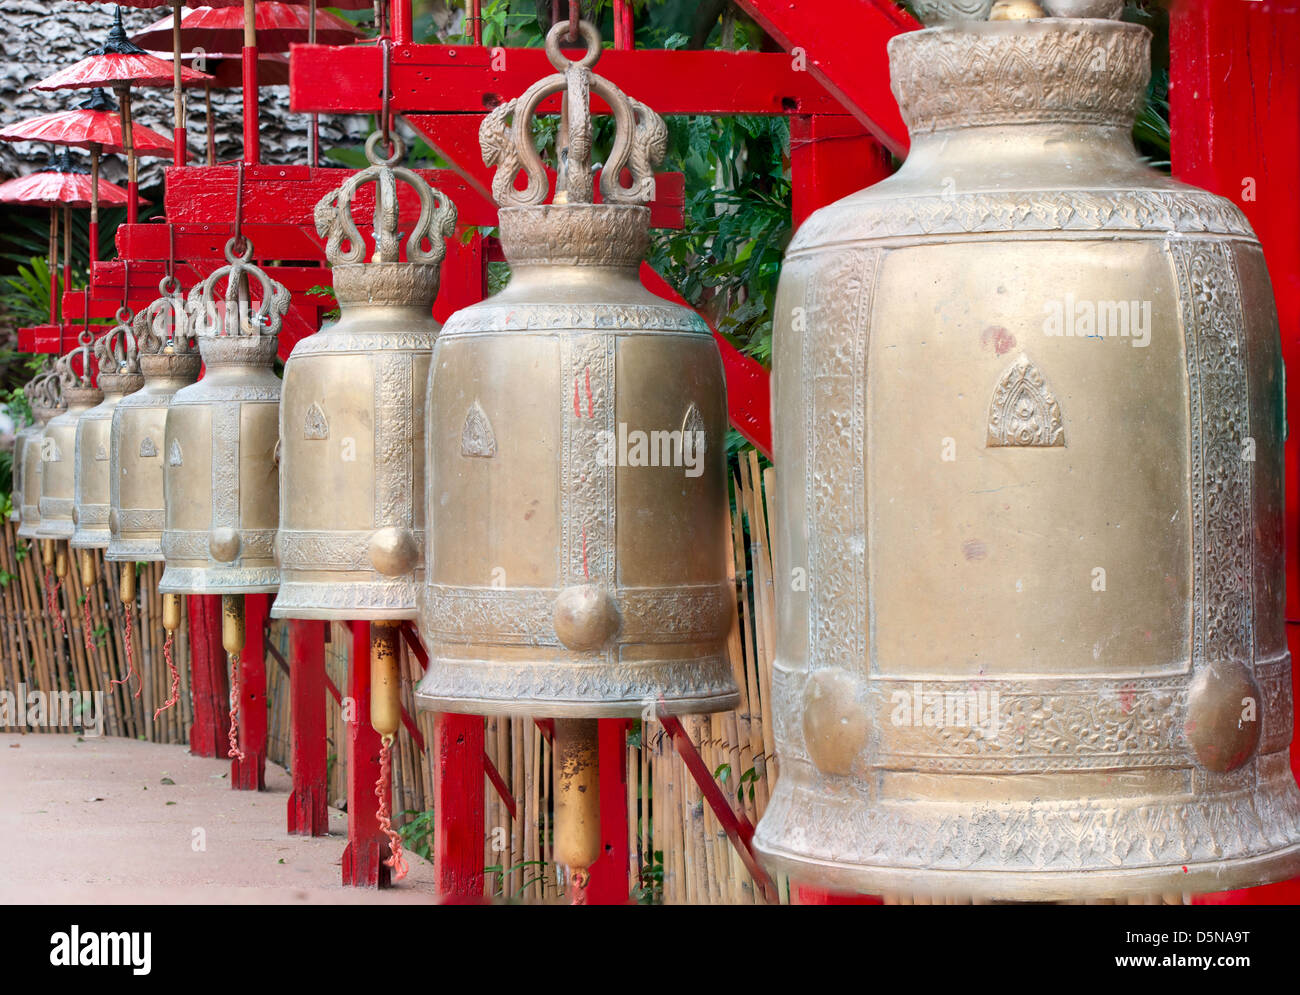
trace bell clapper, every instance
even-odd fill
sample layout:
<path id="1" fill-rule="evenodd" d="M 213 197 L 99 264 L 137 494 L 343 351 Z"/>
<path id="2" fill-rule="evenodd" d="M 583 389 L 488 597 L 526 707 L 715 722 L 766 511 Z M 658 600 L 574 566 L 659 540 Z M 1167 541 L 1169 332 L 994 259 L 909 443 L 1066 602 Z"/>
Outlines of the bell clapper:
<path id="1" fill-rule="evenodd" d="M 177 703 L 180 679 L 178 670 L 173 660 L 173 645 L 175 634 L 181 623 L 181 595 L 169 593 L 162 596 L 162 622 L 166 635 L 163 651 L 171 682 L 169 697 L 154 713 L 154 718 Z M 121 584 L 121 600 L 126 603 L 128 634 L 135 597 L 135 563 L 129 563 L 123 573 Z"/>
<path id="2" fill-rule="evenodd" d="M 239 745 L 239 712 L 242 690 L 240 657 L 245 644 L 245 620 L 243 595 L 222 595 L 222 637 L 223 649 L 227 652 L 230 666 L 230 700 L 229 757 L 242 762 L 246 757 Z"/>
<path id="3" fill-rule="evenodd" d="M 80 549 L 78 558 L 80 578 L 82 590 L 82 621 L 83 643 L 88 653 L 94 653 L 94 645 L 92 640 L 90 606 L 90 591 L 96 580 L 96 572 L 93 554 L 90 549 Z M 132 656 L 128 650 L 128 664 Z"/>
<path id="4" fill-rule="evenodd" d="M 589 870 L 599 856 L 601 851 L 599 776 L 598 721 L 594 719 L 556 719 L 554 741 L 555 784 L 554 795 L 554 834 L 556 863 L 568 869 L 572 905 L 585 904 Z"/>
<path id="5" fill-rule="evenodd" d="M 375 791 L 378 802 L 377 820 L 381 829 L 389 839 L 391 854 L 383 863 L 393 870 L 393 880 L 400 880 L 406 876 L 409 868 L 403 858 L 403 849 L 400 835 L 392 828 L 390 815 L 391 753 L 395 735 L 401 722 L 400 673 L 400 622 L 388 620 L 371 621 L 371 687 L 370 718 L 372 726 L 381 738 L 380 772 Z"/>

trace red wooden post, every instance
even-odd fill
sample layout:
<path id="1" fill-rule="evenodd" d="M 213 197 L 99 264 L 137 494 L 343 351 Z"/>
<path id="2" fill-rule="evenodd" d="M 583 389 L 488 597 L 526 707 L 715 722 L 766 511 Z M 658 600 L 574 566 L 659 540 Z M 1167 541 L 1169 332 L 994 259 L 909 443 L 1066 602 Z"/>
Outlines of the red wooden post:
<path id="1" fill-rule="evenodd" d="M 325 621 L 290 620 L 289 625 L 290 637 L 289 656 L 290 678 L 291 770 L 293 786 L 288 803 L 288 833 L 318 837 L 328 834 L 327 788 L 326 682 L 324 650 Z"/>
<path id="2" fill-rule="evenodd" d="M 265 642 L 265 622 L 269 608 L 269 594 L 245 594 L 245 645 L 240 658 L 239 744 L 245 759 L 231 758 L 231 787 L 236 790 L 264 790 L 268 715 L 266 693 Z"/>
<path id="3" fill-rule="evenodd" d="M 792 176 L 792 219 L 795 229 L 815 210 L 884 179 L 893 170 L 891 153 L 851 115 L 792 115 L 790 122 L 790 152 Z"/>
<path id="4" fill-rule="evenodd" d="M 193 755 L 201 757 L 225 757 L 228 750 L 227 736 L 229 703 L 229 687 L 226 664 L 226 655 L 222 647 L 221 628 L 221 600 L 219 595 L 188 595 L 189 641 L 191 664 L 191 687 L 194 719 L 191 729 L 190 749 Z"/>
<path id="5" fill-rule="evenodd" d="M 434 785 L 436 820 L 434 853 L 438 895 L 446 902 L 473 902 L 483 897 L 485 826 L 484 799 L 485 772 L 484 755 L 484 719 L 480 716 L 440 713 L 435 718 L 434 748 L 436 760 Z"/>
<path id="6" fill-rule="evenodd" d="M 350 622 L 352 634 L 347 695 L 343 702 L 347 729 L 348 841 L 342 860 L 342 879 L 344 885 L 359 887 L 388 887 L 392 873 L 383 863 L 390 855 L 389 844 L 377 821 L 378 803 L 375 788 L 379 776 L 380 738 L 370 724 L 370 627 L 368 622 Z"/>
<path id="7" fill-rule="evenodd" d="M 629 873 L 630 849 L 628 836 L 629 820 L 627 800 L 626 737 L 628 719 L 604 719 L 599 721 L 600 808 L 601 820 L 602 854 L 590 869 L 590 878 L 586 895 L 588 904 L 626 904 L 629 900 Z"/>
<path id="8" fill-rule="evenodd" d="M 1263 247 L 1277 305 L 1283 358 L 1290 372 L 1300 367 L 1300 200 L 1296 195 L 1300 174 L 1300 2 L 1289 0 L 1250 3 L 1239 0 L 1201 0 L 1174 5 L 1170 15 L 1170 99 L 1173 167 L 1176 177 L 1228 198 L 1245 212 Z M 1300 524 L 1300 432 L 1300 379 L 1293 375 L 1287 381 L 1286 418 L 1292 429 L 1285 443 L 1285 494 L 1286 606 L 1288 645 L 1294 660 L 1300 655 L 1300 552 L 1297 529 Z M 1197 897 L 1196 904 L 1300 903 L 1300 879 L 1265 887 Z M 1291 768 L 1300 775 L 1300 739 L 1292 737 Z M 1300 671 L 1293 665 L 1292 678 L 1296 701 L 1300 701 Z"/>

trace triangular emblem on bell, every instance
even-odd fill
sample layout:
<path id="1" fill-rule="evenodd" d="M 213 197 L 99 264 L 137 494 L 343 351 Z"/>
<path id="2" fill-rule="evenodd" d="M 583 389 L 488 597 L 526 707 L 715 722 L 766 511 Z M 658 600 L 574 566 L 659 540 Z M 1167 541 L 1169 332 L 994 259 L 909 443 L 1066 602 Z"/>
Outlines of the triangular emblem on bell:
<path id="1" fill-rule="evenodd" d="M 278 515 L 278 475 L 273 456 L 277 441 L 280 382 L 273 369 L 281 323 L 291 301 L 288 291 L 252 262 L 253 246 L 246 238 L 241 248 L 233 237 L 226 247 L 227 262 L 190 291 L 186 304 L 187 319 L 207 372 L 198 382 L 175 391 L 166 410 L 164 446 L 169 455 L 164 472 L 164 525 L 162 549 L 166 567 L 158 589 L 165 594 L 239 594 L 275 592 L 280 578 L 272 554 Z"/>
<path id="2" fill-rule="evenodd" d="M 397 620 L 415 617 L 425 538 L 423 497 L 425 482 L 424 442 L 427 417 L 425 395 L 431 352 L 439 327 L 431 315 L 447 238 L 455 231 L 455 205 L 412 170 L 394 165 L 404 154 L 404 143 L 395 133 L 390 157 L 381 160 L 375 149 L 383 134 L 376 132 L 365 145 L 371 163 L 316 204 L 317 232 L 324 238 L 341 316 L 296 344 L 286 364 L 281 409 L 280 517 L 276 548 L 282 583 L 271 613 L 276 617 L 358 620 Z M 372 259 L 366 260 L 367 243 L 353 218 L 354 198 L 367 183 L 375 186 Z M 399 240 L 398 183 L 413 191 L 420 207 L 419 221 Z"/>

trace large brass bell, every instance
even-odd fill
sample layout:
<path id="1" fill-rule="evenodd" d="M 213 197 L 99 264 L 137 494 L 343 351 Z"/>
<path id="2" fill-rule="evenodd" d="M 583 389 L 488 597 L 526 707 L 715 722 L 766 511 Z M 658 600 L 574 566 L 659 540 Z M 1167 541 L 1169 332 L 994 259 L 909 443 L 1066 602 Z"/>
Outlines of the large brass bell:
<path id="1" fill-rule="evenodd" d="M 1283 400 L 1278 328 L 1262 251 L 1242 214 L 1228 201 L 1159 176 L 1137 160 L 1129 134 L 1148 82 L 1150 32 L 1138 25 L 1102 19 L 1038 19 L 951 24 L 894 37 L 889 46 L 894 91 L 913 141 L 897 175 L 812 214 L 789 246 L 776 305 L 774 363 L 778 641 L 772 688 L 781 774 L 754 841 L 769 867 L 834 890 L 1052 901 L 1225 890 L 1300 873 L 1300 798 L 1289 765 L 1293 704 L 1283 611 Z"/>
<path id="2" fill-rule="evenodd" d="M 365 145 L 371 164 L 324 197 L 316 207 L 316 229 L 325 240 L 341 317 L 296 344 L 285 366 L 280 415 L 281 463 L 280 512 L 276 551 L 282 578 L 272 614 L 277 617 L 353 620 L 414 619 L 424 548 L 425 391 L 433 345 L 439 326 L 430 313 L 438 288 L 446 237 L 455 231 L 456 207 L 411 170 L 395 166 L 406 150 L 396 134 L 391 156 L 383 161 L 376 154 L 377 131 Z M 376 184 L 373 260 L 365 262 L 366 243 L 352 217 L 354 195 L 367 183 Z M 415 189 L 421 211 L 405 240 L 406 262 L 399 258 L 398 180 Z"/>
<path id="3" fill-rule="evenodd" d="M 88 330 L 81 334 L 78 345 L 56 361 L 56 369 L 67 408 L 47 421 L 41 440 L 42 469 L 39 508 L 40 519 L 35 535 L 42 540 L 66 540 L 71 538 L 75 530 L 73 516 L 76 468 L 76 441 L 78 424 L 81 418 L 103 400 L 103 394 L 93 379 L 92 352 L 93 337 Z"/>
<path id="4" fill-rule="evenodd" d="M 15 432 L 11 462 L 11 496 L 10 521 L 21 523 L 22 489 L 22 471 L 23 449 L 26 439 L 38 433 L 43 427 L 33 412 L 31 419 Z M 22 392 L 31 408 L 37 389 L 37 382 L 47 373 L 39 373 L 23 386 Z"/>
<path id="5" fill-rule="evenodd" d="M 113 414 L 110 441 L 109 542 L 105 558 L 111 561 L 158 561 L 163 560 L 165 431 L 168 404 L 177 391 L 195 382 L 201 363 L 193 337 L 189 333 L 184 301 L 174 277 L 165 277 L 159 286 L 161 296 L 135 317 L 133 326 L 143 387 L 120 400 Z"/>
<path id="6" fill-rule="evenodd" d="M 162 546 L 166 566 L 158 588 L 164 594 L 239 594 L 275 592 L 279 582 L 272 550 L 278 515 L 278 474 L 276 459 L 280 381 L 272 369 L 277 352 L 278 332 L 291 299 L 287 290 L 250 261 L 253 247 L 246 239 L 239 255 L 233 238 L 225 248 L 227 262 L 191 290 L 185 307 L 206 371 L 202 380 L 174 392 L 167 410 L 164 437 L 164 527 Z"/>
<path id="7" fill-rule="evenodd" d="M 498 295 L 451 315 L 435 343 L 429 389 L 427 516 L 429 534 L 420 628 L 431 659 L 416 696 L 423 707 L 438 710 L 582 717 L 638 715 L 649 703 L 682 713 L 726 709 L 738 700 L 724 644 L 735 596 L 725 580 L 725 390 L 719 353 L 702 318 L 643 289 L 637 275 L 648 241 L 654 165 L 663 155 L 667 132 L 659 116 L 589 70 L 601 54 L 599 32 L 582 22 L 587 55 L 570 64 L 558 49 L 563 22 L 546 36 L 547 54 L 558 72 L 488 114 L 479 132 L 485 163 L 498 167 L 492 182 L 511 281 Z M 556 92 L 567 92 L 564 127 L 557 142 L 559 176 L 554 203 L 544 204 L 550 183 L 530 131 L 537 105 Z M 599 178 L 604 203 L 593 203 L 589 91 L 613 109 L 618 134 Z M 631 186 L 620 182 L 624 167 L 631 170 Z M 653 464 L 645 441 L 654 436 Z"/>
<path id="8" fill-rule="evenodd" d="M 39 518 L 39 504 L 42 480 L 41 441 L 47 422 L 64 407 L 61 390 L 61 384 L 55 371 L 51 370 L 35 377 L 25 391 L 33 416 L 33 422 L 18 433 L 15 440 L 13 465 L 15 504 L 19 511 L 18 538 L 35 539 Z"/>
<path id="9" fill-rule="evenodd" d="M 76 528 L 69 542 L 74 550 L 105 549 L 109 543 L 109 502 L 111 481 L 110 432 L 115 411 L 122 399 L 143 387 L 135 338 L 129 326 L 131 316 L 124 310 L 118 313 L 118 324 L 96 342 L 94 348 L 98 370 L 98 383 L 104 399 L 80 417 L 76 430 L 73 516 Z"/>

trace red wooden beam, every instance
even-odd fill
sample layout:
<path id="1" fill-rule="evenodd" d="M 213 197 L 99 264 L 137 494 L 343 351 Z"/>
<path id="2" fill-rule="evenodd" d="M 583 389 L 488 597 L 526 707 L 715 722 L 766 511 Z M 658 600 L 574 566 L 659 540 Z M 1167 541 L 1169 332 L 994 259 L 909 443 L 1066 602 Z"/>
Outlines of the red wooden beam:
<path id="1" fill-rule="evenodd" d="M 1294 0 L 1249 3 L 1238 0 L 1201 0 L 1176 4 L 1170 14 L 1170 98 L 1173 166 L 1176 177 L 1226 197 L 1245 212 L 1263 247 L 1277 304 L 1283 359 L 1290 371 L 1300 368 L 1300 200 L 1300 127 L 1300 3 Z M 1293 660 L 1300 657 L 1300 435 L 1293 430 L 1285 442 L 1285 523 L 1287 636 Z M 1196 897 L 1196 904 L 1300 903 L 1300 879 L 1264 887 Z M 1300 422 L 1300 381 L 1287 377 L 1287 421 L 1293 426 Z M 1300 738 L 1292 737 L 1292 771 L 1300 775 Z M 1292 668 L 1294 700 L 1300 703 L 1300 669 Z"/>
<path id="2" fill-rule="evenodd" d="M 269 594 L 244 595 L 245 611 L 245 645 L 240 657 L 240 688 L 238 742 L 245 759 L 231 758 L 231 789 L 260 791 L 265 789 L 265 769 L 267 749 L 267 714 L 264 622 L 269 610 Z"/>
<path id="3" fill-rule="evenodd" d="M 743 814 L 735 811 L 708 769 L 678 718 L 672 715 L 661 714 L 656 717 L 670 737 L 676 750 L 745 866 L 768 902 L 775 904 L 779 901 L 779 893 L 774 883 L 758 862 L 752 848 L 753 826 Z"/>
<path id="4" fill-rule="evenodd" d="M 600 791 L 600 830 L 602 845 L 601 855 L 590 868 L 590 878 L 586 891 L 587 904 L 624 905 L 629 902 L 629 876 L 630 850 L 628 834 L 629 818 L 627 799 L 627 754 L 626 733 L 630 721 L 626 719 L 601 719 L 599 723 L 598 744 Z"/>
<path id="5" fill-rule="evenodd" d="M 786 54 L 753 52 L 660 50 L 618 51 L 605 49 L 597 70 L 629 95 L 651 101 L 659 114 L 772 114 L 841 112 L 843 108 L 810 73 L 798 71 Z M 540 78 L 555 72 L 541 48 L 490 49 L 472 46 L 400 45 L 393 47 L 390 75 L 392 111 L 479 114 L 519 95 Z M 339 113 L 378 113 L 382 104 L 382 55 L 376 46 L 295 46 L 290 58 L 290 109 L 296 112 Z M 876 96 L 898 116 L 886 83 Z M 857 39 L 841 28 L 834 29 L 847 45 Z M 558 110 L 558 97 L 542 105 L 544 110 Z M 598 114 L 607 108 L 597 97 L 592 100 Z M 801 4 L 807 9 L 821 4 Z"/>
<path id="6" fill-rule="evenodd" d="M 289 621 L 289 669 L 291 774 L 293 785 L 287 808 L 287 827 L 290 834 L 321 836 L 329 833 L 328 817 L 326 675 L 324 649 L 326 622 L 295 620 Z"/>
<path id="7" fill-rule="evenodd" d="M 889 151 L 865 129 L 857 119 L 849 115 L 795 115 L 790 121 L 790 150 L 792 185 L 792 225 L 797 229 L 813 211 L 880 181 L 893 172 L 893 160 Z"/>
<path id="8" fill-rule="evenodd" d="M 806 68 L 806 74 L 816 80 L 887 147 L 901 157 L 909 147 L 907 134 L 890 87 L 887 44 L 894 35 L 921 26 L 891 0 L 858 0 L 852 3 L 797 3 L 792 0 L 737 0 L 739 6 L 787 51 L 786 60 Z M 827 113 L 825 108 L 799 107 L 793 113 Z"/>
<path id="9" fill-rule="evenodd" d="M 439 713 L 435 717 L 435 750 L 434 803 L 436 818 L 434 857 L 437 892 L 441 900 L 452 902 L 473 902 L 482 900 L 484 885 L 485 812 L 484 807 L 484 719 L 480 716 Z"/>
<path id="10" fill-rule="evenodd" d="M 229 694 L 226 659 L 221 636 L 221 599 L 219 595 L 193 595 L 187 597 L 189 624 L 189 641 L 191 668 L 191 689 L 194 719 L 191 727 L 190 750 L 194 756 L 226 758 L 228 750 L 227 732 L 228 728 Z"/>
<path id="11" fill-rule="evenodd" d="M 387 887 L 392 879 L 390 869 L 382 862 L 390 857 L 389 842 L 377 823 L 378 801 L 375 788 L 380 772 L 381 740 L 370 723 L 370 627 L 367 622 L 350 622 L 352 635 L 348 683 L 348 697 L 344 702 L 347 737 L 348 842 L 342 858 L 342 880 L 344 885 L 358 887 Z"/>

